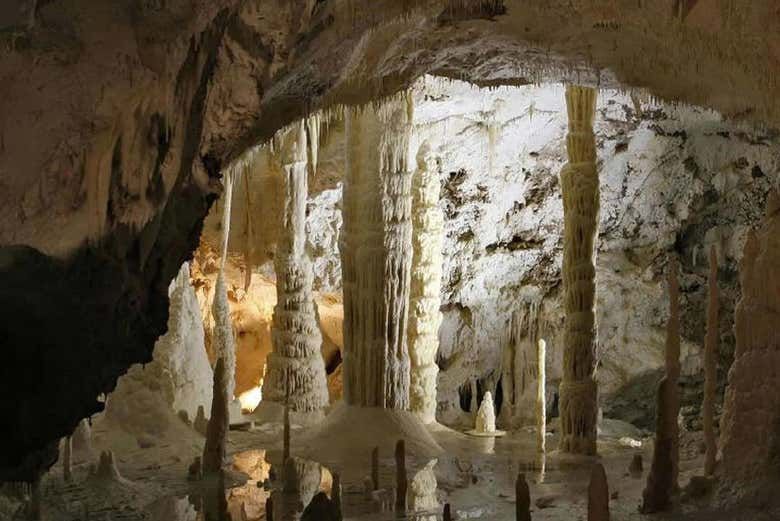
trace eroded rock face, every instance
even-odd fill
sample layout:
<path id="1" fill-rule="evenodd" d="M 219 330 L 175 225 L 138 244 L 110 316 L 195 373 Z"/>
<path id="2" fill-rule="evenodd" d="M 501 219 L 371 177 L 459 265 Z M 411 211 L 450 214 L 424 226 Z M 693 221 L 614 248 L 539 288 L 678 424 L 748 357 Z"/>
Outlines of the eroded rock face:
<path id="1" fill-rule="evenodd" d="M 767 475 L 775 476 L 778 463 L 777 447 L 780 442 L 780 411 L 777 406 L 777 398 L 780 393 L 780 380 L 777 376 L 780 369 L 780 337 L 777 332 L 777 325 L 780 318 L 780 194 L 774 193 L 768 201 L 765 220 L 755 233 L 751 233 L 746 242 L 740 268 L 740 279 L 743 291 L 736 313 L 736 332 L 737 346 L 735 360 L 730 370 L 721 423 L 722 471 L 731 484 L 753 483 Z"/>

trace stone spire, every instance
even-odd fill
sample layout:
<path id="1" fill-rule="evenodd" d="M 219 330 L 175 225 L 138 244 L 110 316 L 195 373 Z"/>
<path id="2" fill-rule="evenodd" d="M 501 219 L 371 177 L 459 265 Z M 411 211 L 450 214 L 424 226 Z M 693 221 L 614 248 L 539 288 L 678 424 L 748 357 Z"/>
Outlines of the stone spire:
<path id="1" fill-rule="evenodd" d="M 313 270 L 306 248 L 305 218 L 308 193 L 307 150 L 307 137 L 304 122 L 300 121 L 278 133 L 274 140 L 273 151 L 269 156 L 269 167 L 278 171 L 283 188 L 284 202 L 279 224 L 279 233 L 274 264 L 277 280 L 277 303 L 274 309 L 272 327 L 273 352 L 268 355 L 266 373 L 263 384 L 263 400 L 285 405 L 289 397 L 289 408 L 295 412 L 322 411 L 329 403 L 324 363 L 321 353 L 322 338 L 317 319 L 317 311 L 313 296 Z"/>
<path id="2" fill-rule="evenodd" d="M 597 92 L 591 88 L 567 85 L 566 95 L 569 123 L 569 132 L 567 138 L 568 161 L 561 174 L 564 215 L 563 282 L 565 310 L 563 375 L 560 387 L 561 435 L 561 449 L 566 452 L 596 454 L 598 405 L 598 388 L 594 378 L 598 355 L 595 304 L 595 263 L 599 210 L 599 182 L 596 166 L 595 138 L 593 128 Z"/>
<path id="3" fill-rule="evenodd" d="M 438 206 L 440 183 L 427 140 L 421 145 L 417 155 L 417 171 L 414 176 L 412 193 L 413 223 L 413 251 L 411 279 L 408 341 L 411 365 L 410 396 L 410 407 L 426 425 L 435 421 L 437 400 L 436 391 L 438 368 L 435 359 L 439 344 L 438 332 L 442 317 L 439 309 L 441 303 L 440 296 L 442 269 L 443 216 Z"/>
<path id="4" fill-rule="evenodd" d="M 342 233 L 340 239 L 344 301 L 344 398 L 347 405 L 367 406 L 407 410 L 409 406 L 410 363 L 407 343 L 408 313 L 412 252 L 411 191 L 411 175 L 407 157 L 413 110 L 411 96 L 404 92 L 376 106 L 348 109 L 346 115 L 346 138 L 347 168 L 344 184 Z"/>
<path id="5" fill-rule="evenodd" d="M 716 249 L 713 244 L 710 253 L 710 267 L 708 283 L 709 288 L 707 318 L 707 324 L 704 355 L 704 391 L 702 409 L 702 414 L 705 448 L 705 475 L 711 475 L 715 472 L 717 447 L 714 424 L 714 411 L 717 377 L 717 362 L 719 327 L 718 316 L 719 312 L 718 274 L 718 259 Z"/>

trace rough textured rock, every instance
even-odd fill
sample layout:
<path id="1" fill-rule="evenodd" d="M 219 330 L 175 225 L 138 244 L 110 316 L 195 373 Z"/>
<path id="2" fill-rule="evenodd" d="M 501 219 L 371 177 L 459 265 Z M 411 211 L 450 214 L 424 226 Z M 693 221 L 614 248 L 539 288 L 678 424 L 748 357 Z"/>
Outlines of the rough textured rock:
<path id="1" fill-rule="evenodd" d="M 410 363 L 410 410 L 418 414 L 423 422 L 427 424 L 436 421 L 438 367 L 435 362 L 439 343 L 439 327 L 441 323 L 440 303 L 443 230 L 443 215 L 439 207 L 440 185 L 434 159 L 429 145 L 425 141 L 419 148 L 416 156 L 417 165 L 412 184 L 412 218 L 413 222 L 412 241 L 413 248 L 409 310 L 408 343 Z"/>
<path id="2" fill-rule="evenodd" d="M 755 232 L 751 232 L 745 244 L 740 270 L 740 279 L 743 290 L 736 314 L 736 330 L 737 348 L 734 363 L 729 372 L 729 379 L 721 422 L 721 448 L 723 475 L 738 491 L 741 484 L 756 484 L 767 475 L 776 477 L 778 458 L 776 449 L 780 439 L 780 412 L 777 407 L 777 397 L 780 392 L 780 381 L 777 376 L 780 365 L 780 339 L 777 333 L 777 325 L 780 320 L 780 194 L 776 192 L 768 199 L 765 219 Z"/>
<path id="3" fill-rule="evenodd" d="M 236 361 L 235 342 L 231 317 L 224 274 L 224 270 L 221 268 L 217 277 L 214 297 L 211 312 L 214 325 L 213 340 L 215 357 L 223 361 L 225 373 L 224 382 L 229 403 L 233 400 L 235 388 L 235 373 Z"/>
<path id="4" fill-rule="evenodd" d="M 408 303 L 412 254 L 411 197 L 411 171 L 407 163 L 413 110 L 411 96 L 402 93 L 392 99 L 364 109 L 347 110 L 347 168 L 343 201 L 344 223 L 340 238 L 344 292 L 344 397 L 347 404 L 406 410 L 409 406 L 409 354 L 407 345 Z"/>
<path id="5" fill-rule="evenodd" d="M 568 86 L 566 92 L 569 131 L 567 137 L 568 162 L 561 172 L 561 191 L 563 199 L 564 231 L 562 275 L 565 307 L 563 376 L 560 386 L 561 449 L 566 452 L 596 454 L 598 403 L 598 390 L 595 374 L 598 361 L 598 345 L 596 321 L 596 242 L 599 219 L 599 178 L 596 166 L 595 136 L 593 130 L 596 101 L 596 89 Z"/>

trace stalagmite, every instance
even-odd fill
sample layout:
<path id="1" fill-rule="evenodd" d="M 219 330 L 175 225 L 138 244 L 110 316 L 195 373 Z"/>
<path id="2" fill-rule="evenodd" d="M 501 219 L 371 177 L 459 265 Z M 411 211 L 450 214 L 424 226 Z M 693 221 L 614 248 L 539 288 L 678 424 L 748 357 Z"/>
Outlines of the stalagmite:
<path id="1" fill-rule="evenodd" d="M 412 251 L 411 200 L 411 178 L 407 155 L 412 117 L 411 94 L 403 93 L 375 107 L 348 110 L 346 115 L 347 165 L 343 193 L 343 222 L 340 244 L 344 301 L 344 399 L 347 404 L 405 410 L 409 408 L 410 361 L 407 345 L 407 327 Z"/>
<path id="2" fill-rule="evenodd" d="M 596 166 L 595 138 L 593 128 L 597 92 L 593 89 L 576 86 L 566 86 L 566 98 L 569 123 L 567 140 L 568 162 L 560 173 L 564 212 L 564 247 L 562 268 L 565 306 L 563 375 L 560 387 L 561 448 L 565 452 L 596 454 L 598 402 L 598 388 L 594 378 L 597 364 L 597 333 L 595 307 L 595 242 L 598 230 L 599 202 L 599 182 Z"/>
<path id="3" fill-rule="evenodd" d="M 535 410 L 537 430 L 537 452 L 544 453 L 546 449 L 546 353 L 546 343 L 544 339 L 537 340 L 537 356 L 536 360 L 537 366 L 537 382 L 536 405 Z"/>
<path id="4" fill-rule="evenodd" d="M 28 518 L 33 521 L 38 521 L 42 519 L 42 500 L 41 477 L 39 477 L 33 481 L 31 485 L 31 496 L 29 506 Z"/>
<path id="5" fill-rule="evenodd" d="M 417 155 L 417 170 L 413 179 L 412 198 L 413 232 L 412 236 L 413 250 L 410 292 L 408 342 L 411 368 L 410 385 L 410 408 L 427 424 L 436 421 L 436 388 L 438 369 L 435 360 L 439 342 L 438 333 L 442 318 L 440 310 L 441 300 L 440 296 L 442 268 L 443 215 L 438 206 L 440 187 L 439 178 L 427 140 L 421 145 Z"/>
<path id="6" fill-rule="evenodd" d="M 516 484 L 516 521 L 531 521 L 530 507 L 531 503 L 529 486 L 525 478 L 525 474 L 521 473 L 517 475 Z"/>
<path id="7" fill-rule="evenodd" d="M 115 457 L 113 451 L 108 450 L 101 452 L 96 470 L 95 471 L 95 476 L 100 479 L 109 480 L 121 480 L 121 475 L 116 465 Z"/>
<path id="8" fill-rule="evenodd" d="M 271 166 L 278 171 L 282 179 L 284 202 L 278 225 L 279 233 L 274 263 L 277 280 L 277 303 L 273 311 L 272 332 L 273 351 L 268 356 L 262 391 L 264 401 L 288 405 L 292 411 L 305 413 L 320 412 L 329 404 L 324 362 L 321 353 L 322 338 L 317 319 L 317 309 L 313 297 L 313 268 L 306 249 L 306 204 L 308 196 L 307 140 L 304 122 L 300 121 L 276 135 L 270 161 Z"/>
<path id="9" fill-rule="evenodd" d="M 451 507 L 449 503 L 445 503 L 443 510 L 443 515 L 442 520 L 445 521 L 452 521 L 453 517 L 452 519 Z"/>
<path id="10" fill-rule="evenodd" d="M 705 375 L 702 414 L 705 448 L 705 475 L 711 475 L 715 472 L 717 449 L 714 424 L 714 410 L 717 379 L 717 363 L 719 323 L 718 319 L 719 305 L 718 300 L 719 296 L 717 279 L 718 271 L 718 259 L 714 244 L 710 251 L 710 268 L 708 284 L 709 288 L 707 318 L 707 325 L 704 355 L 704 369 Z"/>
<path id="11" fill-rule="evenodd" d="M 643 469 L 643 459 L 642 454 L 635 454 L 632 458 L 631 462 L 628 469 L 629 473 L 632 477 L 638 477 L 642 475 Z"/>
<path id="12" fill-rule="evenodd" d="M 496 431 L 494 406 L 491 393 L 489 391 L 484 394 L 482 403 L 479 408 L 477 415 L 475 426 L 475 431 L 479 433 L 492 433 Z"/>
<path id="13" fill-rule="evenodd" d="M 226 284 L 224 278 L 224 271 L 220 269 L 215 287 L 214 299 L 212 305 L 212 314 L 214 322 L 214 332 L 213 336 L 214 348 L 217 357 L 223 360 L 225 375 L 224 383 L 226 388 L 228 403 L 232 400 L 235 388 L 235 340 L 233 336 L 233 329 L 228 301 Z"/>
<path id="14" fill-rule="evenodd" d="M 338 514 L 338 519 L 341 519 L 343 517 L 342 506 L 342 488 L 341 481 L 339 473 L 333 472 L 332 477 L 331 500 Z"/>
<path id="15" fill-rule="evenodd" d="M 231 212 L 232 202 L 233 182 L 234 172 L 230 169 L 225 169 L 223 177 L 224 179 L 224 189 L 223 202 L 224 200 L 222 223 L 222 236 L 220 269 L 224 269 L 227 255 L 230 232 Z"/>
<path id="16" fill-rule="evenodd" d="M 601 463 L 595 463 L 592 469 L 588 491 L 588 521 L 609 521 L 610 517 L 609 503 L 610 498 L 606 474 L 604 467 Z"/>
<path id="17" fill-rule="evenodd" d="M 270 496 L 266 499 L 265 506 L 265 515 L 266 521 L 273 521 L 274 517 L 273 516 L 273 501 L 272 496 L 268 495 Z"/>
<path id="18" fill-rule="evenodd" d="M 372 490 L 379 490 L 379 448 L 375 447 L 372 451 L 371 458 L 371 478 Z"/>
<path id="19" fill-rule="evenodd" d="M 765 477 L 777 475 L 777 450 L 780 445 L 780 411 L 778 400 L 780 393 L 780 337 L 778 326 L 780 322 L 780 240 L 780 192 L 774 190 L 768 195 L 766 215 L 757 229 L 748 233 L 740 263 L 740 277 L 741 297 L 736 307 L 735 320 L 736 351 L 733 364 L 729 371 L 720 428 L 721 437 L 719 442 L 721 457 L 718 470 L 728 481 L 738 486 L 753 485 Z"/>
<path id="20" fill-rule="evenodd" d="M 229 420 L 228 409 L 229 403 L 225 362 L 222 358 L 219 358 L 214 371 L 213 393 L 211 413 L 208 425 L 206 440 L 203 451 L 202 464 L 203 475 L 220 473 L 225 462 L 227 434 L 229 429 Z"/>
<path id="21" fill-rule="evenodd" d="M 395 512 L 402 513 L 406 512 L 406 508 L 408 481 L 406 467 L 406 461 L 405 444 L 404 440 L 398 440 L 395 450 L 396 476 L 395 503 Z"/>
<path id="22" fill-rule="evenodd" d="M 676 260 L 673 256 L 669 261 L 667 269 L 670 302 L 667 326 L 666 351 L 666 374 L 658 385 L 656 416 L 656 435 L 654 445 L 653 457 L 646 487 L 643 493 L 642 513 L 652 513 L 668 509 L 671 504 L 671 496 L 678 487 L 677 482 L 679 454 L 679 435 L 678 418 L 680 406 L 679 391 L 677 385 L 680 372 L 679 301 L 679 287 L 677 273 L 678 269 Z"/>
<path id="23" fill-rule="evenodd" d="M 283 425 L 283 461 L 286 462 L 290 456 L 290 414 L 289 416 L 290 410 L 289 405 L 285 404 L 284 410 Z"/>
<path id="24" fill-rule="evenodd" d="M 63 479 L 67 482 L 71 481 L 72 477 L 71 470 L 72 444 L 72 440 L 70 436 L 63 438 Z"/>

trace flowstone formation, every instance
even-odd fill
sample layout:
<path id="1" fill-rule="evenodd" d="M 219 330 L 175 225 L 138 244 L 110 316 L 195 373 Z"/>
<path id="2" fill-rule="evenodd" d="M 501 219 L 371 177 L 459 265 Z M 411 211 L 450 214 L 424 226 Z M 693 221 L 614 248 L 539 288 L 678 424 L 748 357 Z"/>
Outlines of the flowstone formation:
<path id="1" fill-rule="evenodd" d="M 714 421 L 714 412 L 716 396 L 717 378 L 717 364 L 719 329 L 718 313 L 719 309 L 718 277 L 718 257 L 715 245 L 711 246 L 709 259 L 710 267 L 708 282 L 708 288 L 707 329 L 704 350 L 704 392 L 702 406 L 702 418 L 705 446 L 705 475 L 713 475 L 716 466 L 717 446 Z"/>
<path id="2" fill-rule="evenodd" d="M 272 334 L 273 351 L 268 355 L 263 387 L 263 401 L 288 405 L 293 412 L 307 413 L 322 412 L 329 402 L 325 368 L 321 352 L 322 338 L 317 319 L 317 311 L 312 292 L 313 274 L 311 262 L 306 251 L 306 205 L 308 194 L 308 170 L 307 136 L 304 121 L 300 121 L 279 132 L 272 142 L 272 150 L 268 155 L 268 169 L 277 172 L 282 181 L 283 203 L 279 223 L 279 235 L 274 262 L 277 279 L 277 303 L 273 311 Z"/>
<path id="3" fill-rule="evenodd" d="M 768 200 L 765 218 L 757 230 L 748 235 L 740 267 L 742 297 L 737 306 L 735 319 L 736 347 L 735 360 L 729 372 L 721 426 L 721 465 L 724 476 L 734 484 L 747 483 L 757 485 L 767 476 L 776 476 L 777 462 L 776 450 L 780 441 L 780 410 L 777 406 L 777 398 L 780 394 L 780 338 L 776 327 L 780 320 L 780 216 L 780 193 L 773 191 Z M 776 483 L 771 481 L 767 484 L 771 493 L 776 493 Z"/>
<path id="4" fill-rule="evenodd" d="M 596 454 L 598 403 L 598 390 L 595 376 L 598 354 L 595 303 L 595 250 L 599 218 L 599 181 L 596 165 L 595 137 L 593 131 L 596 100 L 596 92 L 593 88 L 566 86 L 569 132 L 567 138 L 568 161 L 560 175 L 564 214 L 564 249 L 562 273 L 563 279 L 565 312 L 563 377 L 560 386 L 561 449 L 566 452 Z"/>
<path id="5" fill-rule="evenodd" d="M 410 360 L 410 408 L 427 424 L 436 421 L 436 389 L 438 370 L 436 358 L 439 342 L 439 327 L 441 323 L 440 298 L 442 267 L 443 215 L 438 206 L 439 200 L 440 184 L 430 146 L 424 141 L 417 154 L 417 167 L 412 184 L 413 248 L 409 310 L 408 344 Z"/>
<path id="6" fill-rule="evenodd" d="M 496 432 L 495 414 L 493 400 L 491 393 L 489 391 L 484 394 L 482 402 L 477 413 L 475 428 L 476 433 L 492 433 Z"/>
<path id="7" fill-rule="evenodd" d="M 407 330 L 412 250 L 411 193 L 411 173 L 407 162 L 410 128 L 413 109 L 411 96 L 404 92 L 377 105 L 363 108 L 351 108 L 346 110 L 347 162 L 343 200 L 343 226 L 340 242 L 342 262 L 344 305 L 344 399 L 347 404 L 405 410 L 409 408 L 410 363 L 407 345 Z"/>

